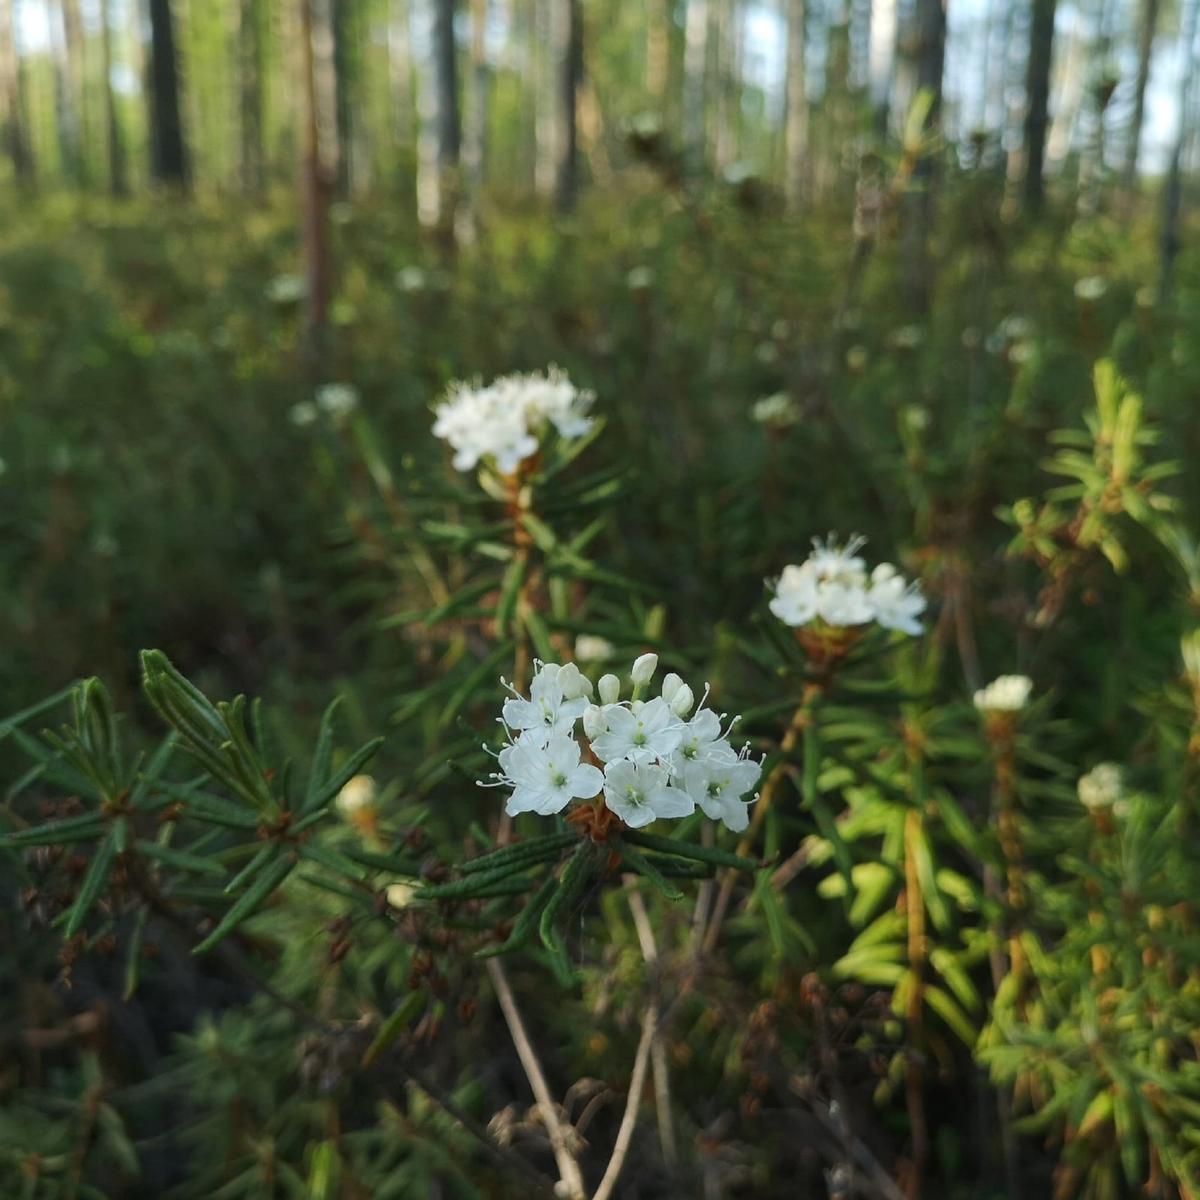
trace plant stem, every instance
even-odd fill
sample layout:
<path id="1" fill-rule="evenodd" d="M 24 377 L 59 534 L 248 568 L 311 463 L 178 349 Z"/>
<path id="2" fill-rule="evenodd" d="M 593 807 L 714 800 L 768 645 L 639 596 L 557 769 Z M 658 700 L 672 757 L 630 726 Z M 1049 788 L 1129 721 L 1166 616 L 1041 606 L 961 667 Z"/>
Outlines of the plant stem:
<path id="1" fill-rule="evenodd" d="M 625 1109 L 609 1163 L 592 1200 L 609 1200 L 612 1194 L 628 1153 L 633 1131 L 635 1127 L 651 1049 L 656 1032 L 658 1015 L 657 1004 L 652 1000 L 647 1006 L 643 1020 L 642 1033 L 636 1053 Z"/>
<path id="2" fill-rule="evenodd" d="M 586 1193 L 580 1168 L 569 1147 L 565 1130 L 552 1097 L 537 1054 L 529 1038 L 502 965 L 496 958 L 487 959 L 486 966 L 499 1003 L 523 1069 L 533 1092 L 550 1141 L 559 1172 L 565 1200 L 585 1200 Z"/>
<path id="3" fill-rule="evenodd" d="M 906 1104 L 909 1117 L 912 1146 L 912 1163 L 905 1190 L 908 1200 L 918 1200 L 928 1151 L 928 1129 L 924 1104 L 922 1067 L 918 1057 L 923 1021 L 923 978 L 926 948 L 925 944 L 924 905 L 916 859 L 915 843 L 922 835 L 922 815 L 915 806 L 906 814 L 904 836 L 905 904 L 909 968 L 913 976 L 913 984 L 906 1008 Z"/>

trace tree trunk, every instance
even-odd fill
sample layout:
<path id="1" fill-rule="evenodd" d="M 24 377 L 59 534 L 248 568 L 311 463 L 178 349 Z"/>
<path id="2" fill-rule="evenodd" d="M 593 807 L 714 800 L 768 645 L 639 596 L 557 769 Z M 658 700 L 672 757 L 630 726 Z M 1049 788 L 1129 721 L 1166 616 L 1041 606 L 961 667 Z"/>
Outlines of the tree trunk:
<path id="1" fill-rule="evenodd" d="M 436 68 L 438 123 L 438 158 L 443 172 L 452 172 L 458 167 L 460 148 L 460 122 L 457 83 L 457 61 L 454 25 L 455 0 L 435 0 L 434 49 Z"/>
<path id="2" fill-rule="evenodd" d="M 734 162 L 739 152 L 740 129 L 741 69 L 741 17 L 739 0 L 715 0 L 717 7 L 715 29 L 717 76 L 717 106 L 714 135 L 713 158 L 718 170 L 724 170 Z"/>
<path id="3" fill-rule="evenodd" d="M 667 94 L 670 70 L 670 48 L 671 0 L 650 0 L 646 19 L 647 25 L 645 86 L 651 105 L 661 112 Z"/>
<path id="4" fill-rule="evenodd" d="M 12 165 L 14 179 L 21 184 L 31 183 L 33 176 L 33 163 L 28 140 L 26 116 L 19 59 L 16 51 L 13 0 L 0 0 L 0 104 L 3 117 L 3 140 Z"/>
<path id="5" fill-rule="evenodd" d="M 123 197 L 128 191 L 124 144 L 117 106 L 111 80 L 113 68 L 112 41 L 112 0 L 102 0 L 100 12 L 104 102 L 107 131 L 107 150 L 110 193 L 115 197 Z"/>
<path id="6" fill-rule="evenodd" d="M 418 73 L 418 111 L 420 123 L 418 146 L 418 216 L 422 225 L 452 232 L 455 213 L 460 140 L 460 130 L 457 91 L 456 49 L 453 28 L 454 0 L 425 0 L 422 6 L 431 58 Z"/>
<path id="7" fill-rule="evenodd" d="M 262 189 L 263 182 L 262 107 L 262 57 L 261 16 L 258 0 L 239 0 L 238 15 L 238 104 L 240 116 L 240 171 L 242 191 L 248 195 L 257 195 Z"/>
<path id="8" fill-rule="evenodd" d="M 337 136 L 336 179 L 337 194 L 344 198 L 350 194 L 353 175 L 358 174 L 354 160 L 354 117 L 353 106 L 354 76 L 357 63 L 353 61 L 350 5 L 348 0 L 331 0 L 329 13 L 333 55 L 334 107 Z"/>
<path id="9" fill-rule="evenodd" d="M 785 94 L 785 195 L 789 207 L 794 210 L 800 206 L 803 196 L 807 167 L 809 119 L 806 89 L 805 54 L 806 7 L 805 0 L 787 0 L 787 36 Z"/>
<path id="10" fill-rule="evenodd" d="M 152 178 L 157 182 L 186 188 L 189 180 L 189 166 L 181 119 L 179 70 L 176 53 L 175 33 L 170 0 L 149 0 L 151 38 L 150 53 L 150 74 L 151 122 L 150 141 Z"/>
<path id="11" fill-rule="evenodd" d="M 1189 0 L 1181 18 L 1184 69 L 1181 80 L 1178 104 L 1177 129 L 1163 195 L 1163 209 L 1160 241 L 1161 265 L 1159 288 L 1160 303 L 1167 304 L 1173 291 L 1175 261 L 1181 246 L 1180 223 L 1182 204 L 1182 163 L 1185 146 L 1192 131 L 1189 125 L 1196 83 L 1197 53 L 1196 39 L 1200 10 L 1200 0 Z"/>
<path id="12" fill-rule="evenodd" d="M 388 66 L 395 144 L 402 148 L 408 148 L 412 140 L 414 106 L 409 7 L 408 0 L 390 0 L 390 13 L 388 25 Z"/>
<path id="13" fill-rule="evenodd" d="M 869 87 L 876 131 L 880 135 L 885 134 L 889 126 L 891 97 L 895 82 L 898 16 L 897 0 L 877 0 L 873 7 L 868 58 Z"/>
<path id="14" fill-rule="evenodd" d="M 1030 38 L 1026 80 L 1026 112 L 1024 126 L 1025 157 L 1023 190 L 1025 203 L 1030 212 L 1038 212 L 1044 200 L 1044 166 L 1053 47 L 1056 0 L 1033 0 L 1030 25 Z"/>
<path id="15" fill-rule="evenodd" d="M 472 215 L 477 215 L 479 196 L 483 186 L 486 154 L 488 110 L 491 72 L 487 54 L 486 33 L 489 16 L 489 0 L 470 0 L 470 73 L 463 136 L 462 160 L 465 189 Z"/>
<path id="16" fill-rule="evenodd" d="M 302 180 L 306 282 L 305 313 L 305 348 L 309 378 L 315 384 L 325 380 L 329 345 L 328 310 L 332 292 L 332 264 L 328 210 L 336 175 L 333 113 L 331 109 L 332 40 L 329 31 L 328 0 L 299 0 L 301 11 L 300 48 L 304 114 L 304 144 Z"/>
<path id="17" fill-rule="evenodd" d="M 695 172 L 702 170 L 705 159 L 706 129 L 705 115 L 706 95 L 705 81 L 708 53 L 708 0 L 687 0 L 685 28 L 683 107 L 683 133 L 684 149 L 690 169 Z"/>
<path id="18" fill-rule="evenodd" d="M 86 124 L 85 87 L 86 72 L 84 35 L 79 0 L 62 0 L 62 16 L 65 45 L 65 60 L 67 95 L 66 114 L 71 140 L 70 151 L 75 177 L 81 183 L 86 184 L 89 176 L 86 148 L 89 142 Z"/>
<path id="19" fill-rule="evenodd" d="M 1142 0 L 1139 36 L 1138 65 L 1135 86 L 1134 104 L 1123 172 L 1122 183 L 1125 204 L 1130 206 L 1135 191 L 1138 162 L 1145 111 L 1145 99 L 1150 73 L 1153 47 L 1160 11 L 1160 0 Z"/>
<path id="20" fill-rule="evenodd" d="M 932 269 L 929 246 L 934 212 L 935 162 L 929 154 L 921 153 L 913 172 L 913 184 L 905 198 L 905 288 L 911 311 L 920 315 L 928 312 L 932 283 Z M 946 23 L 944 0 L 916 0 L 908 39 L 909 69 L 917 94 L 926 93 L 931 100 L 924 124 L 926 131 L 935 130 L 939 124 L 945 49 Z"/>
<path id="21" fill-rule="evenodd" d="M 557 113 L 559 95 L 554 50 L 554 0 L 532 0 L 531 44 L 530 48 L 535 116 L 535 159 L 534 178 L 535 190 L 540 195 L 548 197 L 555 193 L 557 169 L 561 154 L 557 141 L 559 129 Z"/>
<path id="22" fill-rule="evenodd" d="M 555 47 L 560 76 L 559 128 L 556 140 L 560 150 L 556 189 L 557 205 L 560 211 L 570 211 L 574 206 L 577 190 L 578 163 L 577 144 L 578 140 L 577 99 L 582 70 L 583 36 L 580 0 L 554 0 L 556 7 Z"/>

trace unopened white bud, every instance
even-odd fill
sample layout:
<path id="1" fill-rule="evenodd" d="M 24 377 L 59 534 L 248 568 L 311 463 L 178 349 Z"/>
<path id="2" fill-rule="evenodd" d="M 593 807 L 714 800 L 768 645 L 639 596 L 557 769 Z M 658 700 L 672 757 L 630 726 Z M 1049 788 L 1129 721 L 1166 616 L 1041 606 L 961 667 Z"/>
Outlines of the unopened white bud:
<path id="1" fill-rule="evenodd" d="M 607 673 L 601 677 L 598 683 L 598 691 L 600 699 L 603 704 L 612 704 L 617 702 L 620 694 L 620 681 L 615 674 Z"/>
<path id="2" fill-rule="evenodd" d="M 585 686 L 587 682 L 582 675 L 577 665 L 573 663 L 567 663 L 558 670 L 557 681 L 564 699 L 569 700 L 577 699 L 585 694 Z"/>
<path id="3" fill-rule="evenodd" d="M 662 686 L 661 693 L 663 699 L 670 704 L 676 694 L 679 690 L 683 682 L 680 676 L 677 673 L 671 672 L 665 676 Z"/>
<path id="4" fill-rule="evenodd" d="M 335 799 L 336 808 L 344 815 L 350 817 L 357 813 L 373 808 L 377 790 L 375 781 L 370 775 L 360 774 L 352 777 L 342 788 Z"/>
<path id="5" fill-rule="evenodd" d="M 635 686 L 644 686 L 651 678 L 657 669 L 658 661 L 658 656 L 652 652 L 639 656 L 635 661 L 631 670 L 631 680 Z"/>
<path id="6" fill-rule="evenodd" d="M 582 720 L 584 732 L 589 739 L 594 739 L 607 731 L 607 720 L 603 709 L 596 705 L 590 705 L 583 713 Z"/>
<path id="7" fill-rule="evenodd" d="M 669 701 L 669 705 L 673 713 L 680 718 L 686 718 L 694 705 L 694 692 L 688 684 L 681 684 Z"/>

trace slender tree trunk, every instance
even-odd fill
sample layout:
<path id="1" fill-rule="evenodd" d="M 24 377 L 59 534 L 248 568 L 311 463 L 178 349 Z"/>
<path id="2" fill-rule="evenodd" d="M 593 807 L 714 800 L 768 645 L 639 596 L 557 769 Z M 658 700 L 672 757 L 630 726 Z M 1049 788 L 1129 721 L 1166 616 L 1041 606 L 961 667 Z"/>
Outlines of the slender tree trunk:
<path id="1" fill-rule="evenodd" d="M 652 105 L 661 110 L 667 94 L 670 70 L 670 43 L 669 30 L 671 19 L 671 0 L 649 0 L 647 16 L 646 65 L 645 83 L 646 91 Z"/>
<path id="2" fill-rule="evenodd" d="M 13 175 L 17 183 L 26 184 L 33 180 L 33 164 L 28 138 L 23 90 L 21 86 L 21 70 L 16 48 L 13 0 L 0 0 L 0 107 L 3 118 L 3 141 L 12 165 Z"/>
<path id="3" fill-rule="evenodd" d="M 148 0 L 151 30 L 150 63 L 151 132 L 150 137 L 152 177 L 156 182 L 186 187 L 189 180 L 189 165 L 181 119 L 180 84 L 171 0 Z"/>
<path id="4" fill-rule="evenodd" d="M 122 197 L 128 193 L 128 187 L 123 136 L 112 81 L 113 64 L 112 41 L 112 25 L 113 17 L 111 0 L 102 0 L 100 13 L 103 83 L 107 137 L 108 170 L 110 191 L 114 197 Z"/>
<path id="5" fill-rule="evenodd" d="M 86 184 L 89 174 L 86 148 L 88 144 L 87 115 L 85 90 L 86 72 L 84 35 L 79 0 L 62 0 L 63 29 L 65 40 L 65 64 L 69 99 L 67 108 L 73 141 L 72 152 L 75 173 L 79 181 Z"/>
<path id="6" fill-rule="evenodd" d="M 1134 103 L 1122 179 L 1123 200 L 1127 207 L 1131 204 L 1136 186 L 1137 169 L 1145 111 L 1145 98 L 1150 74 L 1153 48 L 1161 6 L 1159 0 L 1142 0 L 1140 14 L 1141 18 L 1139 32 L 1138 65 L 1135 83 Z"/>
<path id="7" fill-rule="evenodd" d="M 557 168 L 562 154 L 557 139 L 560 127 L 556 116 L 559 96 L 554 50 L 554 6 L 557 0 L 533 0 L 531 56 L 535 112 L 535 190 L 540 195 L 548 197 L 554 195 L 557 179 Z"/>
<path id="8" fill-rule="evenodd" d="M 343 198 L 351 194 L 352 178 L 358 174 L 355 158 L 354 131 L 355 124 L 354 105 L 355 77 L 358 65 L 353 49 L 353 35 L 349 0 L 330 0 L 330 27 L 333 51 L 334 102 L 337 138 L 336 181 L 337 194 Z"/>
<path id="9" fill-rule="evenodd" d="M 1195 93 L 1198 50 L 1196 44 L 1198 22 L 1200 18 L 1200 0 L 1188 0 L 1181 20 L 1184 69 L 1180 85 L 1176 134 L 1163 196 L 1163 208 L 1160 240 L 1161 264 L 1159 287 L 1160 302 L 1166 304 L 1172 296 L 1175 262 L 1181 246 L 1180 223 L 1182 204 L 1182 163 L 1185 147 L 1192 132 L 1190 121 Z"/>
<path id="10" fill-rule="evenodd" d="M 434 228 L 440 223 L 442 213 L 441 174 L 439 164 L 438 121 L 438 100 L 434 65 L 430 55 L 416 65 L 417 113 L 418 117 L 417 166 L 416 188 L 418 221 L 424 228 Z M 419 0 L 414 12 L 419 13 L 423 26 L 421 38 L 415 39 L 419 45 L 423 40 L 429 47 L 433 46 L 434 6 L 435 0 Z"/>
<path id="11" fill-rule="evenodd" d="M 705 159 L 706 131 L 706 93 L 705 82 L 708 54 L 709 0 L 686 0 L 683 99 L 683 134 L 684 148 L 690 169 L 695 172 L 702 170 Z"/>
<path id="12" fill-rule="evenodd" d="M 556 189 L 557 205 L 560 211 L 569 211 L 574 207 L 578 183 L 578 126 L 577 115 L 579 86 L 582 72 L 583 36 L 580 0 L 554 0 L 556 7 L 555 46 L 560 78 L 559 129 L 556 140 L 560 150 Z"/>
<path id="13" fill-rule="evenodd" d="M 329 27 L 328 0 L 299 0 L 301 15 L 300 44 L 300 73 L 303 92 L 304 140 L 302 179 L 305 266 L 306 270 L 305 345 L 308 375 L 315 385 L 326 377 L 329 342 L 328 310 L 332 292 L 332 262 L 328 211 L 336 175 L 336 146 L 331 85 L 333 50 Z"/>
<path id="14" fill-rule="evenodd" d="M 1029 49 L 1026 79 L 1026 112 L 1024 126 L 1025 157 L 1023 190 L 1025 206 L 1032 212 L 1038 212 L 1044 200 L 1044 161 L 1049 112 L 1050 79 L 1052 64 L 1056 0 L 1032 0 Z"/>
<path id="15" fill-rule="evenodd" d="M 394 138 L 396 146 L 407 149 L 412 141 L 414 103 L 409 4 L 407 0 L 390 0 L 390 13 L 388 25 L 388 65 Z"/>
<path id="16" fill-rule="evenodd" d="M 483 185 L 485 168 L 488 112 L 491 72 L 487 54 L 486 34 L 489 15 L 489 0 L 471 0 L 470 7 L 471 24 L 470 33 L 470 74 L 463 134 L 462 154 L 464 183 L 472 218 L 476 217 L 480 193 Z"/>
<path id="17" fill-rule="evenodd" d="M 716 0 L 718 8 L 716 26 L 717 102 L 713 149 L 713 158 L 719 170 L 724 170 L 734 162 L 739 152 L 741 83 L 741 17 L 739 0 Z"/>
<path id="18" fill-rule="evenodd" d="M 876 0 L 872 13 L 868 62 L 869 85 L 876 132 L 881 135 L 887 132 L 890 117 L 889 108 L 895 81 L 898 17 L 898 0 Z"/>
<path id="19" fill-rule="evenodd" d="M 802 202 L 807 171 L 809 120 L 805 64 L 806 0 L 787 0 L 787 37 L 785 91 L 785 196 L 789 207 L 795 211 Z"/>
<path id="20" fill-rule="evenodd" d="M 261 16 L 258 0 L 239 0 L 238 15 L 238 103 L 240 118 L 240 173 L 242 190 L 248 195 L 257 195 L 261 190 L 263 182 L 263 160 L 262 127 L 263 122 Z"/>
<path id="21" fill-rule="evenodd" d="M 913 172 L 913 184 L 905 198 L 905 286 L 910 307 L 914 313 L 923 314 L 928 311 L 932 284 L 932 268 L 929 245 L 934 213 L 935 161 L 928 153 L 922 153 Z M 926 93 L 931 100 L 925 122 L 926 131 L 937 129 L 940 118 L 946 30 L 945 0 L 915 0 L 908 46 L 911 59 L 910 68 L 917 94 Z"/>
<path id="22" fill-rule="evenodd" d="M 433 48 L 436 67 L 437 123 L 440 206 L 444 228 L 452 233 L 458 192 L 458 173 L 461 145 L 461 131 L 458 92 L 457 53 L 454 29 L 455 0 L 435 0 L 435 10 Z"/>

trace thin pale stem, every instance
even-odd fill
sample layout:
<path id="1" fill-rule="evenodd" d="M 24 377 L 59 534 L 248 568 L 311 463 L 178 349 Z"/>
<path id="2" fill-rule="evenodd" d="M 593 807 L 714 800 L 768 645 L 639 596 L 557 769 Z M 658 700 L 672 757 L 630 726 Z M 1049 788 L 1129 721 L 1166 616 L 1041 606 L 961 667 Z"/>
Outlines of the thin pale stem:
<path id="1" fill-rule="evenodd" d="M 566 1200 L 585 1200 L 586 1194 L 580 1168 L 569 1147 L 566 1132 L 551 1094 L 537 1054 L 530 1040 L 502 965 L 495 958 L 487 960 L 486 964 L 497 998 L 523 1069 L 529 1082 L 550 1140 Z"/>
<path id="2" fill-rule="evenodd" d="M 627 1156 L 635 1127 L 652 1046 L 658 1024 L 657 1002 L 651 1001 L 644 1015 L 642 1032 L 635 1058 L 625 1110 L 609 1162 L 593 1200 L 610 1200 Z"/>

